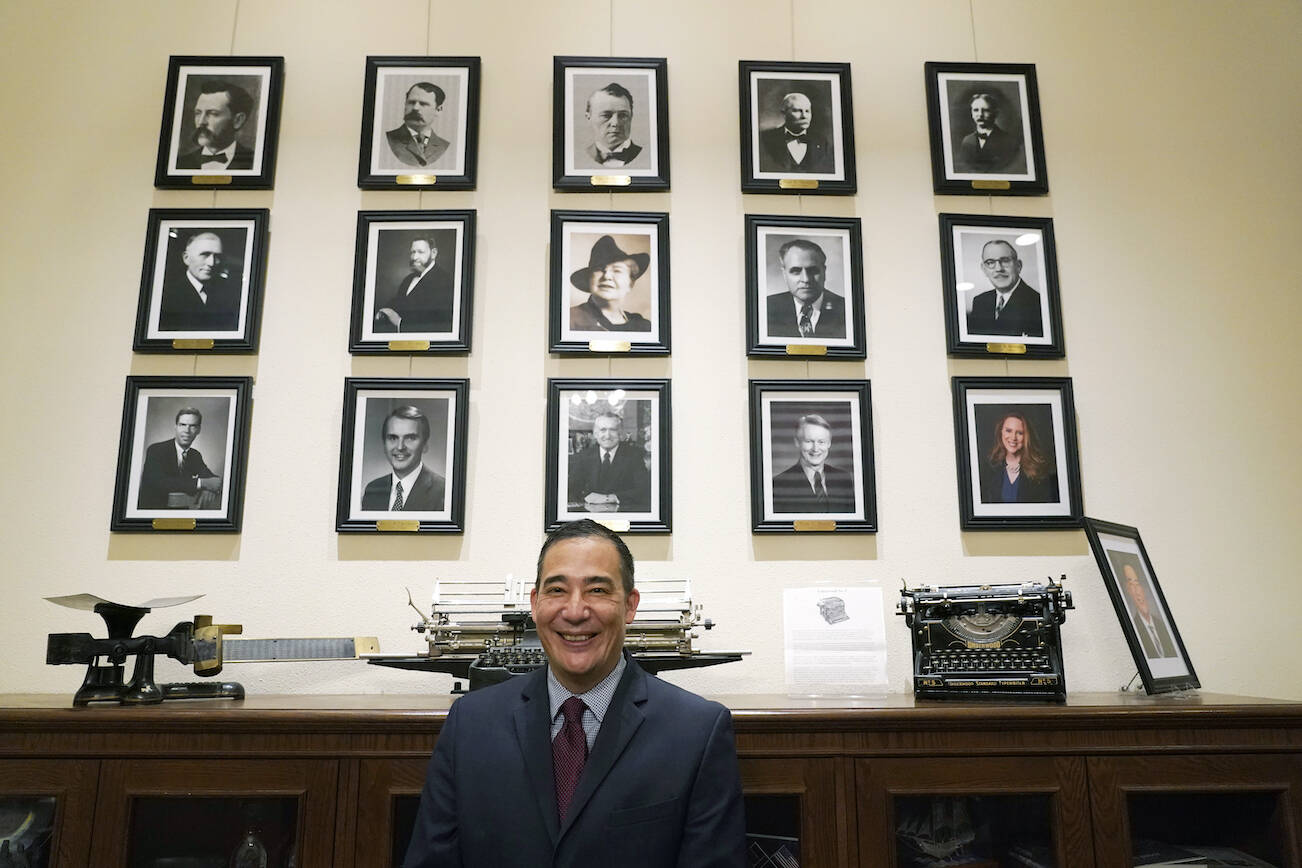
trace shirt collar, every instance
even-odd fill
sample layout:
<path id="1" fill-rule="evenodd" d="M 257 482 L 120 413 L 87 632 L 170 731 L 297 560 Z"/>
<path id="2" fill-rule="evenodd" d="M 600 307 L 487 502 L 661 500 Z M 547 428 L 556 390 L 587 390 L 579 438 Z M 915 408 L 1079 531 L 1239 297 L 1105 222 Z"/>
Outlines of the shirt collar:
<path id="1" fill-rule="evenodd" d="M 824 298 L 824 292 L 820 292 L 816 299 L 809 303 L 811 306 L 811 313 L 817 313 L 821 310 Z M 792 294 L 791 298 L 795 306 L 798 317 L 805 303 L 801 301 Z"/>
<path id="2" fill-rule="evenodd" d="M 596 685 L 584 694 L 576 694 L 570 691 L 560 683 L 549 665 L 547 677 L 550 713 L 550 719 L 554 720 L 565 700 L 573 696 L 578 696 L 592 713 L 599 726 L 609 707 L 621 677 L 627 666 L 627 661 L 622 652 L 613 670 Z"/>
<path id="3" fill-rule="evenodd" d="M 189 282 L 197 293 L 206 294 L 206 289 L 205 285 L 198 281 L 190 271 L 186 270 L 185 275 Z"/>
<path id="4" fill-rule="evenodd" d="M 423 468 L 423 463 L 417 465 L 415 469 L 407 475 L 396 480 L 403 484 L 404 496 L 409 497 L 415 485 L 416 480 Z"/>
<path id="5" fill-rule="evenodd" d="M 210 157 L 219 154 L 224 154 L 228 157 L 226 162 L 228 166 L 234 156 L 237 140 L 233 140 L 228 146 L 219 150 L 209 151 L 206 148 L 201 150 L 201 160 L 205 157 Z"/>
<path id="6" fill-rule="evenodd" d="M 599 451 L 600 457 L 604 457 L 608 454 L 612 463 L 620 444 L 617 444 L 608 450 L 604 449 L 599 446 Z"/>
<path id="7" fill-rule="evenodd" d="M 188 452 L 191 447 L 182 447 L 174 438 L 174 445 L 177 455 L 178 464 L 184 460 L 185 453 Z"/>
<path id="8" fill-rule="evenodd" d="M 610 154 L 619 152 L 624 150 L 631 145 L 631 137 L 630 137 L 614 148 L 610 149 L 606 148 L 600 144 L 594 142 L 594 145 L 599 155 L 604 157 Z"/>
<path id="9" fill-rule="evenodd" d="M 1006 291 L 1001 291 L 996 286 L 995 290 L 998 297 L 1004 299 L 1005 303 L 1011 294 L 1021 285 L 1021 279 L 1019 278 L 1015 284 Z"/>

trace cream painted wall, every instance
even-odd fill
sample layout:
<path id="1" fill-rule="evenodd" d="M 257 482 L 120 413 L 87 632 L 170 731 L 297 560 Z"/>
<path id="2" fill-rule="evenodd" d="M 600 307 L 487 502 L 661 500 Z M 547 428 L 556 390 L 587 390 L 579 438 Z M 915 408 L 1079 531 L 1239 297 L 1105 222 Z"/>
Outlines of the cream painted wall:
<path id="1" fill-rule="evenodd" d="M 781 588 L 825 580 L 878 582 L 891 606 L 900 581 L 951 583 L 1067 575 L 1077 603 L 1063 630 L 1070 687 L 1112 691 L 1134 671 L 1083 533 L 960 533 L 948 382 L 951 375 L 1070 375 L 1075 383 L 1086 513 L 1139 526 L 1206 690 L 1302 699 L 1302 640 L 1296 630 L 1302 515 L 1300 288 L 1292 260 L 1301 236 L 1302 8 L 1293 0 L 1055 4 L 1028 0 L 685 0 L 435 3 L 431 0 L 208 2 L 201 27 L 189 3 L 50 1 L 0 5 L 7 46 L 0 63 L 3 302 L 9 329 L 0 343 L 12 415 L 0 434 L 4 603 L 0 634 L 0 691 L 71 693 L 83 673 L 42 663 L 48 632 L 98 630 L 97 618 L 53 608 L 42 595 L 88 591 L 124 601 L 204 591 L 200 606 L 151 614 L 141 625 L 158 633 L 197 610 L 243 624 L 250 636 L 378 634 L 386 651 L 417 650 L 403 586 L 425 597 L 435 576 L 492 579 L 529 572 L 541 535 L 545 378 L 559 375 L 673 378 L 674 534 L 629 539 L 643 576 L 688 575 L 718 627 L 702 645 L 753 650 L 746 662 L 671 678 L 710 695 L 782 690 Z M 124 376 L 230 373 L 256 376 L 243 534 L 209 536 L 108 533 Z M 348 376 L 468 376 L 472 382 L 466 534 L 448 538 L 344 537 L 333 532 L 342 380 Z M 875 536 L 758 538 L 749 532 L 746 379 L 760 377 L 872 379 L 881 531 Z M 148 208 L 269 206 L 272 232 L 260 354 L 253 356 L 134 356 L 130 349 Z M 672 216 L 674 355 L 668 359 L 551 359 L 545 346 L 548 209 L 668 210 Z M 359 208 L 477 208 L 479 217 L 474 349 L 467 359 L 353 358 L 346 352 L 355 218 Z M 748 212 L 854 215 L 864 220 L 869 358 L 865 364 L 746 361 L 743 340 L 743 215 Z M 1068 358 L 1059 362 L 952 360 L 945 358 L 936 212 L 1052 215 L 1056 224 Z M 480 189 L 466 193 L 358 192 L 355 177 L 364 56 L 431 53 L 483 57 Z M 151 179 L 168 54 L 283 54 L 287 70 L 275 191 L 154 191 Z M 667 56 L 674 191 L 666 194 L 561 195 L 550 191 L 551 55 Z M 736 68 L 740 58 L 850 61 L 853 73 L 860 193 L 854 197 L 742 196 L 738 189 Z M 926 59 L 1036 63 L 1052 196 L 1020 198 L 938 197 L 931 194 L 922 66 Z M 448 679 L 352 664 L 302 664 L 228 669 L 253 692 L 446 692 Z M 908 690 L 908 633 L 894 618 L 888 627 L 891 690 Z M 168 661 L 159 676 L 186 677 Z"/>

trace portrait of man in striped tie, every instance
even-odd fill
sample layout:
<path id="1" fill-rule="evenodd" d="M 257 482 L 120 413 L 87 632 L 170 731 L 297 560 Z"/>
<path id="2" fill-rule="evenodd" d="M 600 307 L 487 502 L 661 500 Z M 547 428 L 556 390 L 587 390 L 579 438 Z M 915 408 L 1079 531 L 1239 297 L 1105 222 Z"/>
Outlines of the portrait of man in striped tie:
<path id="1" fill-rule="evenodd" d="M 424 457 L 430 445 L 431 429 L 429 418 L 415 406 L 405 405 L 394 408 L 385 418 L 379 431 L 384 454 L 393 471 L 368 482 L 362 494 L 361 509 L 371 511 L 440 511 L 445 509 L 445 478 L 425 465 Z"/>
<path id="2" fill-rule="evenodd" d="M 785 284 L 785 289 L 766 297 L 768 336 L 810 339 L 846 338 L 845 298 L 826 288 L 828 257 L 820 245 L 806 238 L 796 238 L 781 245 L 777 254 Z"/>
<path id="3" fill-rule="evenodd" d="M 831 423 L 822 415 L 810 413 L 799 417 L 795 424 L 794 441 L 800 456 L 796 463 L 774 476 L 772 486 L 772 508 L 775 513 L 851 513 L 855 511 L 854 474 L 827 463 L 834 437 Z"/>

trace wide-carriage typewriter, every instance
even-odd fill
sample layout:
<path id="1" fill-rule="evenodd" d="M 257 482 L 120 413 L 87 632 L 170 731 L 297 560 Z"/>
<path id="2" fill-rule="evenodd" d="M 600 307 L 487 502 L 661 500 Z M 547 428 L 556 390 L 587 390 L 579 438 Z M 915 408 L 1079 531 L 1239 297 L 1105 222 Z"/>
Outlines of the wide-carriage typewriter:
<path id="1" fill-rule="evenodd" d="M 920 698 L 1065 699 L 1065 685 L 1059 628 L 1072 604 L 1070 593 L 1062 588 L 1065 575 L 1058 582 L 939 587 L 903 588 L 898 608 L 912 632 L 914 693 Z"/>

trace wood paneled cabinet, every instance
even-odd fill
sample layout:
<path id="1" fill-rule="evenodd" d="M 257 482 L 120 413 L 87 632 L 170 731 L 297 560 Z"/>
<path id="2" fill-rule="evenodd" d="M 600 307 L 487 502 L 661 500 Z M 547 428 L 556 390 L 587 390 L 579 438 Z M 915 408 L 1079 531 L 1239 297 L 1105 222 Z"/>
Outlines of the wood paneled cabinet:
<path id="1" fill-rule="evenodd" d="M 733 709 L 747 810 L 748 845 L 753 865 L 813 868 L 920 867 L 962 854 L 974 866 L 1127 866 L 1176 846 L 1232 847 L 1270 865 L 1297 866 L 1302 822 L 1302 704 L 1206 695 L 1163 699 L 1109 696 L 1072 696 L 1066 705 L 915 704 L 910 697 L 891 697 L 874 706 L 840 708 L 767 697 L 721 698 Z M 387 868 L 401 863 L 432 746 L 451 699 L 443 696 L 257 697 L 241 702 L 177 702 L 150 709 L 109 707 L 70 709 L 65 697 L 0 696 L 0 867 L 20 853 L 33 867 L 228 868 L 239 854 L 277 868 Z"/>

